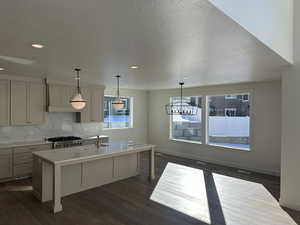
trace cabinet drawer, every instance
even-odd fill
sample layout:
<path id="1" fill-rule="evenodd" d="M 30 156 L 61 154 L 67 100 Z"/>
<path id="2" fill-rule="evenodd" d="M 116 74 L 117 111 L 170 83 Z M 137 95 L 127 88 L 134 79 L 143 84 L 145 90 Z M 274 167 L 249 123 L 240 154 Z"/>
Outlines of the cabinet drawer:
<path id="1" fill-rule="evenodd" d="M 31 163 L 33 159 L 32 152 L 24 152 L 22 153 L 15 153 L 14 156 L 14 165 L 16 165 L 26 163 Z"/>
<path id="2" fill-rule="evenodd" d="M 7 178 L 12 176 L 12 162 L 11 155 L 7 155 L 5 156 L 0 156 L 0 179 Z"/>
<path id="3" fill-rule="evenodd" d="M 14 176 L 19 176 L 30 175 L 32 172 L 32 163 L 24 163 L 26 164 L 14 165 Z"/>

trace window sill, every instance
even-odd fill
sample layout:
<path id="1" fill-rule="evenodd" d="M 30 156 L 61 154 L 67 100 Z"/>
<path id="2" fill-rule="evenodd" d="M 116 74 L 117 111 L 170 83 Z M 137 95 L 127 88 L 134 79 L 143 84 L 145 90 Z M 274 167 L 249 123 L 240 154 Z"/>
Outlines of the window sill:
<path id="1" fill-rule="evenodd" d="M 251 150 L 250 148 L 236 147 L 232 147 L 223 145 L 213 144 L 208 143 L 208 144 L 205 145 L 210 146 L 211 146 L 220 148 L 228 150 L 235 150 L 247 152 L 250 152 Z"/>
<path id="2" fill-rule="evenodd" d="M 202 144 L 202 142 L 198 141 L 184 140 L 180 139 L 176 139 L 170 138 L 169 140 L 177 142 L 181 142 L 195 144 Z"/>
<path id="3" fill-rule="evenodd" d="M 246 152 L 250 152 L 251 150 L 251 148 L 234 147 L 227 146 L 215 144 L 205 144 L 204 145 L 208 146 L 210 146 L 215 147 L 227 150 L 236 150 Z M 194 144 L 200 144 L 202 145 L 204 144 L 201 142 L 195 141 L 184 140 L 178 139 L 174 139 L 170 138 L 169 140 L 171 141 L 187 143 Z"/>
<path id="4" fill-rule="evenodd" d="M 133 129 L 133 127 L 127 127 L 125 128 L 102 128 L 102 130 L 105 130 L 103 131 L 108 130 L 120 130 Z"/>

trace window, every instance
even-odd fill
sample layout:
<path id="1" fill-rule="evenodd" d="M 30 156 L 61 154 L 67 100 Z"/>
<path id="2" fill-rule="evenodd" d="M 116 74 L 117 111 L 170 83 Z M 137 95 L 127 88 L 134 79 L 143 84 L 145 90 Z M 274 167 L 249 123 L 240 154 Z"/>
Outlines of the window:
<path id="1" fill-rule="evenodd" d="M 123 97 L 121 98 L 125 103 L 124 109 L 120 110 L 115 110 L 112 106 L 112 102 L 117 99 L 116 98 L 116 97 L 109 96 L 105 96 L 104 99 L 104 128 L 128 128 L 132 127 L 132 111 L 131 107 L 132 103 L 132 98 L 127 97 Z"/>
<path id="2" fill-rule="evenodd" d="M 250 104 L 249 100 L 250 98 L 250 94 L 231 94 L 229 99 L 228 96 L 230 95 L 211 96 L 207 96 L 208 108 L 209 115 L 208 116 L 208 136 L 208 144 L 234 148 L 250 149 Z"/>
<path id="3" fill-rule="evenodd" d="M 189 103 L 194 106 L 198 106 L 199 107 L 197 115 L 171 115 L 170 122 L 171 120 L 170 134 L 170 138 L 172 139 L 186 141 L 197 142 L 201 142 L 202 136 L 201 132 L 202 126 L 201 120 L 202 110 L 201 105 L 202 107 L 202 98 L 200 97 L 184 97 L 182 102 Z M 174 103 L 179 102 L 180 102 L 180 97 L 171 97 L 170 101 Z"/>

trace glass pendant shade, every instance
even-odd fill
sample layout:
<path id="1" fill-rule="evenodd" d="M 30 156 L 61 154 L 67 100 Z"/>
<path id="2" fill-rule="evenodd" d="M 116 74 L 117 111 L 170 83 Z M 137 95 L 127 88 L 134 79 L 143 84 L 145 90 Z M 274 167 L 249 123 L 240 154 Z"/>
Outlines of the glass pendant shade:
<path id="1" fill-rule="evenodd" d="M 73 108 L 77 110 L 79 110 L 83 109 L 86 105 L 86 101 L 85 101 L 80 93 L 77 93 L 71 100 L 70 102 Z"/>
<path id="2" fill-rule="evenodd" d="M 120 110 L 124 108 L 125 106 L 125 102 L 120 99 L 120 95 L 119 84 L 120 75 L 118 75 L 116 76 L 117 80 L 117 99 L 112 102 L 112 107 L 116 110 Z"/>
<path id="3" fill-rule="evenodd" d="M 123 109 L 125 105 L 124 101 L 118 100 L 115 101 L 114 102 L 113 100 L 112 105 L 115 110 L 119 110 Z"/>
<path id="4" fill-rule="evenodd" d="M 76 110 L 82 110 L 86 105 L 86 101 L 87 103 L 86 99 L 85 101 L 81 93 L 79 81 L 80 80 L 80 76 L 79 75 L 80 69 L 76 68 L 75 70 L 77 73 L 77 78 L 76 76 L 77 84 L 76 93 L 72 98 L 70 101 L 71 106 Z"/>

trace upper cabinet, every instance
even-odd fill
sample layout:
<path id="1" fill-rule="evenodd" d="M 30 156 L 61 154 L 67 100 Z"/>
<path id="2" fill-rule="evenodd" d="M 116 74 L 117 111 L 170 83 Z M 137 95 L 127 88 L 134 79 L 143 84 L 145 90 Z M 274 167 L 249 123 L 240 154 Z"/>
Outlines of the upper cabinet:
<path id="1" fill-rule="evenodd" d="M 42 124 L 45 120 L 45 86 L 42 82 L 28 81 L 12 80 L 10 89 L 11 91 L 11 104 L 10 102 L 11 108 L 11 125 L 25 125 Z"/>
<path id="2" fill-rule="evenodd" d="M 0 126 L 8 126 L 10 122 L 10 81 L 7 79 L 0 79 Z"/>
<path id="3" fill-rule="evenodd" d="M 53 81 L 47 80 L 47 89 L 48 103 L 47 107 L 49 112 L 76 112 L 76 110 L 71 107 L 70 102 L 71 97 L 75 94 L 75 86 L 74 86 L 60 82 Z"/>
<path id="4" fill-rule="evenodd" d="M 28 95 L 29 99 L 28 108 L 29 106 L 28 113 L 28 121 L 33 124 L 40 124 L 44 122 L 45 120 L 45 116 L 46 106 L 45 102 L 46 102 L 45 88 L 45 84 L 31 82 L 29 83 L 28 84 Z"/>
<path id="5" fill-rule="evenodd" d="M 103 114 L 104 90 L 104 86 L 90 86 L 88 87 L 82 88 L 82 93 L 84 97 L 87 101 L 87 105 L 86 106 L 81 112 L 77 114 L 77 118 L 78 122 L 84 123 L 95 122 L 103 122 Z"/>

